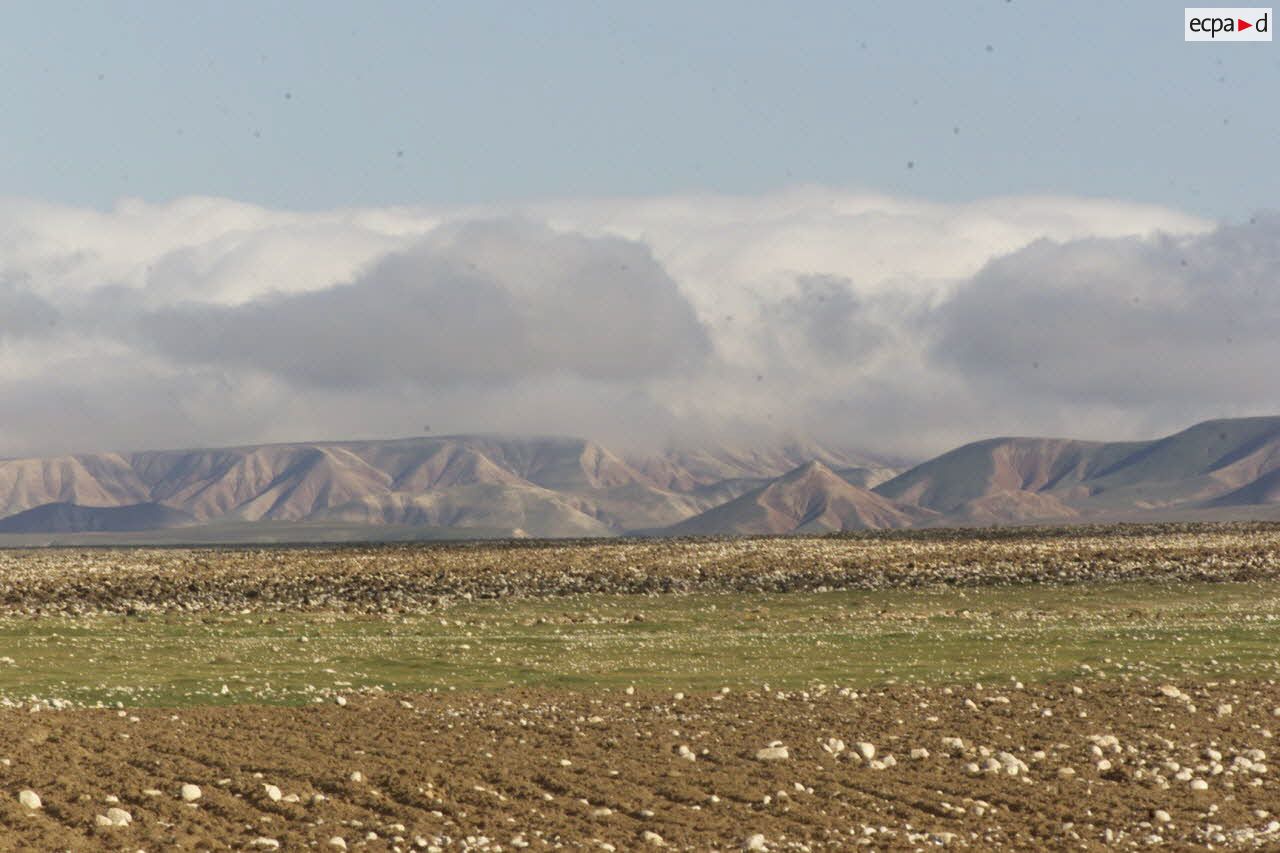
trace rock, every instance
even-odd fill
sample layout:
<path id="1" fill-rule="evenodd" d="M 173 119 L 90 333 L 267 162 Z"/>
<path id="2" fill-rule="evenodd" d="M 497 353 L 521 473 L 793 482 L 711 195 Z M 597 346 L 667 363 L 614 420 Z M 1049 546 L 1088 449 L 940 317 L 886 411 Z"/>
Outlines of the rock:
<path id="1" fill-rule="evenodd" d="M 1169 813 L 1162 809 L 1156 809 L 1153 813 L 1153 819 L 1156 823 L 1163 824 L 1171 823 L 1172 819 Z"/>
<path id="2" fill-rule="evenodd" d="M 853 750 L 864 760 L 869 761 L 874 758 L 876 754 L 876 750 L 874 745 L 868 742 L 858 742 L 854 744 Z"/>
<path id="3" fill-rule="evenodd" d="M 743 844 L 743 851 L 767 851 L 767 843 L 764 835 L 757 833 L 747 837 Z"/>
<path id="4" fill-rule="evenodd" d="M 347 845 L 345 839 L 340 836 L 333 836 L 327 842 L 328 846 L 341 850 L 347 850 Z"/>
<path id="5" fill-rule="evenodd" d="M 1182 693 L 1179 688 L 1171 684 L 1164 684 L 1159 686 L 1158 690 L 1161 695 L 1167 698 L 1177 699 L 1182 697 Z"/>
<path id="6" fill-rule="evenodd" d="M 28 789 L 24 789 L 19 793 L 18 798 L 20 803 L 27 808 L 34 810 L 42 808 L 42 801 L 38 794 L 32 790 Z"/>
<path id="7" fill-rule="evenodd" d="M 1216 711 L 1218 716 L 1227 716 L 1232 714 L 1234 709 L 1232 703 L 1222 703 L 1217 706 Z"/>
<path id="8" fill-rule="evenodd" d="M 658 847 L 665 847 L 665 840 L 658 834 L 650 830 L 646 830 L 641 833 L 641 839 L 646 845 Z"/>
<path id="9" fill-rule="evenodd" d="M 910 750 L 909 756 L 912 760 L 922 760 L 930 757 L 929 751 L 925 748 L 914 748 Z"/>
<path id="10" fill-rule="evenodd" d="M 251 842 L 250 846 L 261 849 L 268 849 L 270 850 L 279 849 L 280 845 L 279 841 L 273 838 L 263 837 L 258 837 Z"/>
<path id="11" fill-rule="evenodd" d="M 344 708 L 347 704 L 347 699 L 343 696 L 339 695 L 334 700 L 337 705 Z"/>
<path id="12" fill-rule="evenodd" d="M 117 807 L 111 807 L 106 812 L 106 816 L 113 826 L 126 826 L 132 823 L 133 819 L 131 813 L 124 809 Z"/>
<path id="13" fill-rule="evenodd" d="M 349 776 L 349 780 L 354 783 L 362 783 L 366 780 L 362 772 L 358 770 L 352 772 Z"/>
<path id="14" fill-rule="evenodd" d="M 1208 789 L 1208 783 L 1202 779 L 1192 779 L 1189 784 L 1190 788 L 1197 791 L 1203 791 Z"/>
<path id="15" fill-rule="evenodd" d="M 1021 773 L 1026 773 L 1028 769 L 1027 765 L 1018 757 L 1006 751 L 997 753 L 996 758 L 1006 775 L 1015 776 Z"/>
<path id="16" fill-rule="evenodd" d="M 763 761 L 769 761 L 786 760 L 790 758 L 788 748 L 784 746 L 780 745 L 773 745 L 759 749 L 755 754 L 756 760 Z"/>
<path id="17" fill-rule="evenodd" d="M 95 816 L 95 823 L 97 826 L 107 828 L 117 826 L 108 816 L 101 814 L 99 814 Z"/>
<path id="18" fill-rule="evenodd" d="M 181 799 L 188 803 L 198 801 L 202 796 L 202 791 L 197 785 L 186 783 L 181 786 L 180 793 Z"/>
<path id="19" fill-rule="evenodd" d="M 279 802 L 282 798 L 282 792 L 278 787 L 272 784 L 267 784 L 263 785 L 266 796 L 273 802 Z"/>

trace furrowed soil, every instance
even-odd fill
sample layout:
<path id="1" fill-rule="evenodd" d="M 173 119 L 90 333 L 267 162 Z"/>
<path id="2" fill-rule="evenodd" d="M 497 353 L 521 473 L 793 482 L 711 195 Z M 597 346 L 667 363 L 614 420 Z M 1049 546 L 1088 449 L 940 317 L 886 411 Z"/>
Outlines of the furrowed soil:
<path id="1" fill-rule="evenodd" d="M 352 697 L 345 706 L 149 709 L 119 714 L 110 710 L 0 714 L 5 787 L 38 791 L 44 807 L 30 811 L 9 795 L 0 805 L 5 850 L 264 849 L 326 848 L 338 836 L 352 849 L 501 848 L 637 849 L 661 843 L 676 849 L 737 849 L 758 832 L 769 849 L 918 849 L 940 845 L 981 849 L 1101 849 L 1105 846 L 1277 846 L 1280 827 L 1270 815 L 1280 803 L 1268 757 L 1280 694 L 1275 683 L 1181 683 L 1179 698 L 1165 696 L 1155 686 L 1092 680 L 1019 689 L 1011 685 L 695 695 L 517 691 L 500 694 Z M 110 795 L 133 816 L 129 826 L 97 827 Z M 755 755 L 772 741 L 786 745 L 789 758 L 765 761 Z M 198 784 L 202 796 L 191 805 L 179 797 L 182 784 Z M 876 765 L 856 755 L 855 742 L 874 744 Z M 848 745 L 834 754 L 823 747 L 833 737 Z M 1207 784 L 1199 791 L 1175 769 Z"/>

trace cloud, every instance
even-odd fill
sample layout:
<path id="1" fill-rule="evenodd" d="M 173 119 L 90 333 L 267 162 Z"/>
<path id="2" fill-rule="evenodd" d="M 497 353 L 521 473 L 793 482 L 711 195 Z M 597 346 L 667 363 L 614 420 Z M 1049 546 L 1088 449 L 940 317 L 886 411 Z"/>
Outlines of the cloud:
<path id="1" fill-rule="evenodd" d="M 935 336 L 930 355 L 940 365 L 955 372 L 970 387 L 998 401 L 1012 401 L 1021 408 L 1049 405 L 1127 409 L 1152 415 L 1196 411 L 1209 414 L 1280 405 L 1276 365 L 1280 363 L 1280 337 L 1275 330 L 1280 314 L 1280 291 L 1275 286 L 1280 265 L 1280 216 L 1263 216 L 1246 225 L 1225 226 L 1204 235 L 1082 240 L 1065 243 L 1042 241 L 990 263 L 934 312 L 928 325 Z"/>
<path id="2" fill-rule="evenodd" d="M 0 342 L 6 338 L 18 338 L 42 336 L 48 334 L 50 329 L 56 325 L 59 319 L 59 312 L 45 300 L 12 282 L 0 281 Z"/>
<path id="3" fill-rule="evenodd" d="M 558 374 L 597 380 L 622 381 L 699 370 L 710 349 L 709 338 L 685 298 L 643 245 L 619 239 L 558 234 L 541 225 L 513 221 L 468 223 L 429 235 L 409 249 L 389 255 L 349 283 L 232 306 L 185 303 L 144 314 L 138 327 L 160 352 L 182 363 L 253 367 L 297 382 L 328 387 L 346 387 L 402 381 L 441 386 L 474 383 L 504 383 Z"/>
<path id="4" fill-rule="evenodd" d="M 128 200 L 105 212 L 0 199 L 0 455 L 224 443 L 465 431 L 564 432 L 623 442 L 718 441 L 791 430 L 850 445 L 920 456 L 993 432 L 1142 437 L 1202 418 L 1269 410 L 1276 402 L 1278 291 L 1280 220 L 1262 215 L 1247 225 L 1218 226 L 1174 210 L 1102 199 L 1025 197 L 952 205 L 806 186 L 765 196 L 572 200 L 472 208 L 276 211 L 219 199 L 193 198 L 157 205 Z"/>

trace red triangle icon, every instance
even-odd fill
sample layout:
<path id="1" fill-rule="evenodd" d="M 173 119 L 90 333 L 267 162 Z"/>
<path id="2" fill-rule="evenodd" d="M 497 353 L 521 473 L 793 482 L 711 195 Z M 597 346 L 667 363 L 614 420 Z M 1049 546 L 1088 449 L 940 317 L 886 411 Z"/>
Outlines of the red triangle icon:
<path id="1" fill-rule="evenodd" d="M 1252 24 L 1243 20 L 1244 19 L 1238 19 L 1238 30 L 1243 31 L 1252 28 Z"/>

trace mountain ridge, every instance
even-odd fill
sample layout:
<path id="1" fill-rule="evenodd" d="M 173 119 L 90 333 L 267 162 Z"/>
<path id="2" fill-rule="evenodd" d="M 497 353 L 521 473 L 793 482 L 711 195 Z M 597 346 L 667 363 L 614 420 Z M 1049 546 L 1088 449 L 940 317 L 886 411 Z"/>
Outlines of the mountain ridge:
<path id="1" fill-rule="evenodd" d="M 887 457 L 798 439 L 757 446 L 684 447 L 655 453 L 617 452 L 591 439 L 569 436 L 458 435 L 268 444 L 203 449 L 71 454 L 0 460 L 0 520 L 18 518 L 0 531 L 53 532 L 106 529 L 101 510 L 154 505 L 156 526 L 308 524 L 426 529 L 490 536 L 580 537 L 584 536 L 780 534 L 905 527 L 1093 523 L 1120 520 L 1280 518 L 1280 416 L 1209 420 L 1164 437 L 1143 441 L 1086 441 L 1068 438 L 1009 436 L 971 442 L 904 469 Z"/>

